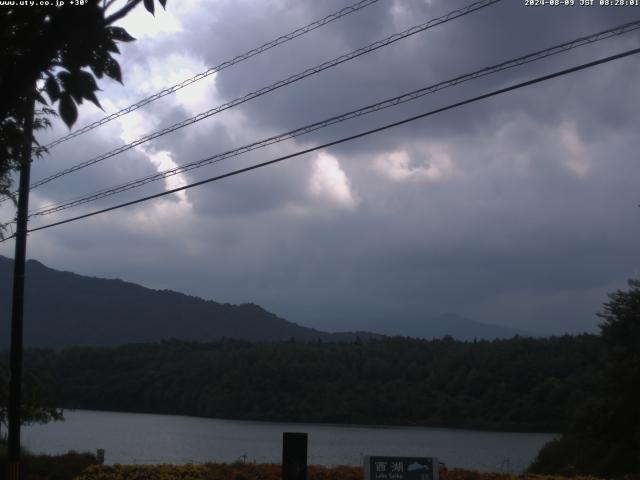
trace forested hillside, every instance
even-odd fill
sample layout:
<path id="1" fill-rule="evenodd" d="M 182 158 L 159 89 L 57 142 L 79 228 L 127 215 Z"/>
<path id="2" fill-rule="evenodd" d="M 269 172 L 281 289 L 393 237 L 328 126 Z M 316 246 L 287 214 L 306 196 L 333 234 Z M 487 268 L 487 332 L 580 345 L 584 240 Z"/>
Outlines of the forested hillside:
<path id="1" fill-rule="evenodd" d="M 89 277 L 50 268 L 33 259 L 26 262 L 26 294 L 24 332 L 24 342 L 29 347 L 60 348 L 76 346 L 113 346 L 139 342 L 156 342 L 171 338 L 189 341 L 215 341 L 226 337 L 252 341 L 285 341 L 293 337 L 298 341 L 309 341 L 352 342 L 357 338 L 381 337 L 375 332 L 325 332 L 289 321 L 253 303 L 237 305 L 212 301 L 169 290 L 156 290 L 120 280 Z M 396 329 L 394 333 L 425 338 L 439 338 L 448 334 L 460 339 L 485 338 L 509 338 L 517 334 L 530 334 L 503 326 L 489 325 L 451 314 L 432 317 L 405 318 L 394 323 Z M 10 314 L 13 260 L 0 256 L 0 313 L 9 318 Z M 9 322 L 0 322 L 0 349 L 8 348 Z"/>
<path id="2" fill-rule="evenodd" d="M 512 430 L 559 431 L 573 415 L 574 410 L 598 388 L 603 351 L 599 336 L 584 336 L 543 339 L 516 338 L 509 340 L 458 342 L 448 338 L 432 341 L 396 338 L 341 344 L 335 343 L 252 343 L 230 340 L 204 344 L 174 341 L 109 348 L 74 348 L 58 352 L 46 350 L 30 351 L 26 358 L 26 366 L 48 377 L 60 407 L 193 415 L 224 418 L 377 424 L 434 425 Z"/>
<path id="3" fill-rule="evenodd" d="M 27 263 L 24 340 L 27 346 L 60 348 L 80 345 L 112 346 L 135 342 L 153 342 L 168 338 L 209 341 L 227 337 L 256 341 L 278 341 L 293 337 L 304 340 L 323 339 L 352 341 L 356 335 L 351 333 L 332 334 L 301 326 L 281 318 L 255 304 L 236 305 L 211 301 L 168 290 L 155 290 L 117 279 L 94 278 L 55 270 L 30 259 Z M 5 315 L 9 316 L 11 275 L 13 270 L 13 260 L 0 256 L 0 305 L 5 306 Z M 9 322 L 1 322 L 0 327 L 0 348 L 8 348 Z"/>

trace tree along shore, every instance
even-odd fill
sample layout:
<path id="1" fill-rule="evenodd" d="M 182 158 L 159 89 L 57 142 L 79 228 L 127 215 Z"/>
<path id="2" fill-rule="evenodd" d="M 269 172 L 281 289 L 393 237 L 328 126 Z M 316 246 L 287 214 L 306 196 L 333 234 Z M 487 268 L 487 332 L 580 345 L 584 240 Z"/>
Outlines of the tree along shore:
<path id="1" fill-rule="evenodd" d="M 58 407 L 255 420 L 435 426 L 513 431 L 562 431 L 580 406 L 600 389 L 604 350 L 600 336 L 581 335 L 538 339 L 517 337 L 507 340 L 462 342 L 451 339 L 421 340 L 396 337 L 347 343 L 298 342 L 274 343 L 253 343 L 234 340 L 200 343 L 171 340 L 152 344 L 134 344 L 111 348 L 82 347 L 63 350 L 31 350 L 26 353 L 25 366 L 39 381 L 38 392 L 47 392 L 42 402 Z M 7 362 L 7 353 L 0 355 L 0 367 Z"/>

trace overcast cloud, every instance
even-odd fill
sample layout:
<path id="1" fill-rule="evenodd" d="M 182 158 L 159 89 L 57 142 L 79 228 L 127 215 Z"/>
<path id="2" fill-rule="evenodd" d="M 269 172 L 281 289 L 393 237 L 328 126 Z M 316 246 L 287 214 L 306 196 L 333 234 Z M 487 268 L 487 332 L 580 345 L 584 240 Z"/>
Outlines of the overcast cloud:
<path id="1" fill-rule="evenodd" d="M 635 56 L 450 111 L 372 136 L 144 204 L 31 234 L 28 255 L 54 268 L 95 276 L 120 278 L 154 288 L 167 288 L 222 302 L 255 302 L 291 321 L 329 331 L 359 329 L 396 333 L 400 317 L 416 321 L 451 311 L 476 320 L 545 333 L 596 331 L 596 315 L 608 292 L 639 276 L 640 215 L 639 56 Z M 416 35 L 185 128 L 33 191 L 32 207 L 60 201 L 178 165 L 543 48 L 640 18 L 639 7 L 526 7 L 521 0 L 508 0 Z M 171 0 L 154 18 L 141 9 L 121 23 L 139 40 L 124 47 L 121 58 L 125 86 L 103 80 L 100 100 L 108 113 L 350 4 L 348 0 L 288 0 L 266 1 Z M 49 157 L 35 163 L 31 178 L 35 180 L 357 48 L 469 3 L 455 0 L 380 0 L 377 4 L 199 82 L 90 133 L 53 148 Z M 349 135 L 519 81 L 638 46 L 640 37 L 636 32 L 452 88 L 411 103 L 351 121 L 80 208 L 33 220 L 32 227 L 193 181 Z M 78 127 L 104 115 L 90 104 L 81 109 Z M 61 122 L 40 138 L 45 142 L 67 132 Z M 0 254 L 13 257 L 13 242 L 1 245 Z M 8 205 L 3 204 L 3 217 L 13 217 Z"/>

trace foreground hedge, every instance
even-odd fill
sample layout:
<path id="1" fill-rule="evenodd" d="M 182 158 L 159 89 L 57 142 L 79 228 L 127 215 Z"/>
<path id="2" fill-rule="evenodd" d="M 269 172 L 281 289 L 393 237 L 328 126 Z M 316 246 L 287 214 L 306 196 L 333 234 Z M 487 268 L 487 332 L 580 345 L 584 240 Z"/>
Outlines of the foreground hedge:
<path id="1" fill-rule="evenodd" d="M 90 453 L 83 453 L 71 452 L 61 455 L 39 455 L 33 454 L 27 451 L 22 451 L 22 466 L 23 480 L 72 480 L 84 471 L 91 465 L 97 465 L 97 460 L 94 454 Z M 0 480 L 4 480 L 7 475 L 8 467 L 6 451 L 6 446 L 0 443 Z"/>
<path id="2" fill-rule="evenodd" d="M 281 466 L 277 464 L 269 464 L 237 463 L 231 464 L 175 465 L 127 465 L 105 466 L 91 466 L 74 480 L 281 480 Z M 308 466 L 308 480 L 363 480 L 363 472 L 361 467 L 343 466 L 332 467 Z M 523 478 L 515 475 L 496 473 L 486 473 L 457 469 L 441 471 L 441 480 L 518 480 Z M 563 480 L 567 477 L 538 475 L 528 475 L 526 480 Z M 598 480 L 592 477 L 573 477 L 573 480 Z"/>

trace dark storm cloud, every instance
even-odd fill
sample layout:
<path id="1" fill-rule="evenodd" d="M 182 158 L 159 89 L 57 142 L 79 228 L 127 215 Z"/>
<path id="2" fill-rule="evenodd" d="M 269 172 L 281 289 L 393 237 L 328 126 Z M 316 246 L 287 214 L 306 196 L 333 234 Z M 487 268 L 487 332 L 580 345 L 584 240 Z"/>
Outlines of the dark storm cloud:
<path id="1" fill-rule="evenodd" d="M 442 312 L 457 312 L 475 319 L 543 332 L 579 331 L 596 327 L 595 315 L 606 293 L 638 273 L 638 185 L 640 181 L 637 105 L 640 68 L 635 57 L 468 106 L 331 149 L 135 208 L 31 235 L 31 255 L 52 266 L 98 276 L 119 277 L 160 288 L 171 288 L 224 302 L 254 301 L 294 321 L 328 329 L 371 329 L 393 333 L 398 319 L 423 319 Z M 525 8 L 520 1 L 507 1 L 438 27 L 309 78 L 165 137 L 42 190 L 42 197 L 61 199 L 157 171 L 150 157 L 164 151 L 175 164 L 182 164 L 365 105 L 640 17 L 634 9 L 572 7 L 562 8 Z M 461 1 L 384 1 L 208 79 L 189 102 L 170 97 L 148 106 L 133 124 L 119 123 L 55 149 L 56 163 L 38 166 L 40 176 L 120 145 L 128 127 L 149 131 L 167 126 L 349 51 L 467 4 Z M 189 65 L 211 66 L 345 6 L 345 2 L 207 2 L 208 15 L 202 15 L 203 4 L 177 7 L 182 31 L 142 38 L 122 51 L 125 76 L 142 82 Z M 453 88 L 406 105 L 349 122 L 181 176 L 176 181 L 189 182 L 371 128 L 538 75 L 639 45 L 636 33 Z M 125 91 L 109 85 L 104 96 L 131 102 L 144 95 L 135 83 Z M 167 187 L 161 182 L 146 187 L 148 194 Z"/>
<path id="2" fill-rule="evenodd" d="M 303 80 L 300 84 L 271 94 L 261 103 L 248 104 L 245 109 L 264 123 L 281 125 L 286 128 L 367 104 L 375 100 L 414 89 L 529 52 L 545 46 L 549 46 L 629 20 L 623 11 L 615 9 L 567 9 L 554 12 L 524 8 L 519 2 L 506 2 L 422 33 L 333 69 L 321 73 L 316 77 Z M 436 2 L 420 9 L 421 2 L 387 2 L 368 11 L 369 18 L 373 14 L 387 21 L 373 21 L 357 15 L 346 19 L 328 40 L 317 32 L 297 45 L 305 54 L 303 59 L 279 51 L 221 75 L 217 83 L 220 90 L 228 98 L 234 98 L 246 92 L 367 44 L 372 39 L 363 36 L 358 43 L 353 40 L 355 33 L 367 29 L 370 23 L 379 26 L 375 30 L 377 39 L 449 11 L 464 2 Z M 511 78 L 519 78 L 544 69 L 536 65 L 515 69 L 499 77 L 499 86 Z M 455 124 L 456 130 L 470 126 L 490 112 L 479 106 L 477 116 L 467 115 Z M 401 5 L 405 12 L 396 14 L 399 22 L 391 22 L 395 5 Z M 465 84 L 465 91 L 475 92 L 474 84 Z M 221 58 L 214 48 L 209 57 Z M 261 71 L 259 78 L 248 71 Z M 581 58 L 577 51 L 570 58 Z M 447 93 L 438 97 L 451 98 Z M 411 134 L 411 127 L 404 130 Z"/>

